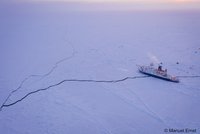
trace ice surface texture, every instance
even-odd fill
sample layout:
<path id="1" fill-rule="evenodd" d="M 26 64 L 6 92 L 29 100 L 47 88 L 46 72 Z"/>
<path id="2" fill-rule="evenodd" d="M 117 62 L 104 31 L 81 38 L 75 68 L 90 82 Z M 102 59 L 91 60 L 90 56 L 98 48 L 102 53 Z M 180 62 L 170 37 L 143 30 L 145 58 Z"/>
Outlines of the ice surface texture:
<path id="1" fill-rule="evenodd" d="M 55 134 L 135 134 L 145 134 L 149 133 L 158 134 L 164 133 L 164 128 L 173 128 L 182 129 L 187 128 L 196 129 L 199 134 L 200 118 L 200 87 L 199 81 L 200 71 L 200 64 L 199 60 L 200 54 L 200 42 L 199 38 L 200 32 L 200 11 L 132 11 L 116 12 L 112 11 L 108 12 L 103 11 L 89 12 L 72 11 L 52 5 L 45 5 L 17 4 L 15 5 L 0 5 L 0 87 L 0 102 L 1 106 L 0 117 L 0 133 L 5 134 Z M 179 76 L 181 81 L 180 83 L 172 83 L 150 77 L 146 77 L 138 72 L 136 64 L 140 64 L 145 65 L 151 63 L 153 59 L 163 63 L 164 67 L 172 74 Z"/>

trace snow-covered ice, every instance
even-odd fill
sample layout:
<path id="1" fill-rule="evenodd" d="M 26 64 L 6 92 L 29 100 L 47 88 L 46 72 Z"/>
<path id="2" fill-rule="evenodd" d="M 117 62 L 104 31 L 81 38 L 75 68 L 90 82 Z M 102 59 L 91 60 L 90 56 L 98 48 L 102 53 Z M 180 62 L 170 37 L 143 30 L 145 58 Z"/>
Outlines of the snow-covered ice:
<path id="1" fill-rule="evenodd" d="M 196 133 L 200 133 L 200 61 L 200 11 L 174 11 L 83 11 L 70 11 L 63 5 L 13 4 L 1 4 L 0 9 L 0 101 L 1 106 L 0 117 L 0 133 L 5 134 L 120 134 L 160 134 L 165 133 L 164 130 L 169 128 L 178 129 L 196 129 Z M 180 83 L 174 83 L 165 81 L 151 77 L 139 77 L 144 75 L 139 73 L 136 64 L 146 65 L 153 61 L 162 62 L 164 66 L 172 74 L 180 76 Z"/>

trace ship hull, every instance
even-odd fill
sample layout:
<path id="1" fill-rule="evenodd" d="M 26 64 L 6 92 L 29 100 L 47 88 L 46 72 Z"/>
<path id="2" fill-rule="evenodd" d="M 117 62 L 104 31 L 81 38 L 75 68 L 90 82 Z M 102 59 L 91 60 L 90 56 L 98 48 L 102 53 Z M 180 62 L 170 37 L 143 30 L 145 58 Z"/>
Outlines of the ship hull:
<path id="1" fill-rule="evenodd" d="M 155 73 L 156 71 L 156 69 L 146 67 L 142 66 L 139 68 L 139 70 L 140 72 L 147 75 L 157 78 L 168 81 L 173 82 L 174 82 L 178 83 L 179 81 L 180 80 L 175 77 L 171 77 L 173 76 L 167 74 L 165 75 L 166 76 Z"/>

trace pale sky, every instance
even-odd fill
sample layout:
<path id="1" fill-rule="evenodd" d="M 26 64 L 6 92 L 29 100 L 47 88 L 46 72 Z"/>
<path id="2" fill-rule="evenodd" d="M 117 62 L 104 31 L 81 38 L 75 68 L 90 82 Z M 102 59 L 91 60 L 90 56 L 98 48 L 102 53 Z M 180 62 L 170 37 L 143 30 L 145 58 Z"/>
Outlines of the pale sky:
<path id="1" fill-rule="evenodd" d="M 109 2 L 107 3 L 111 2 L 118 3 L 116 2 L 124 3 L 128 3 L 126 2 L 133 3 L 195 3 L 200 2 L 200 0 L 9 0 L 12 1 L 42 1 L 40 2 L 44 1 L 59 2 L 57 1 L 66 2 L 105 2 L 103 3 Z"/>
<path id="2" fill-rule="evenodd" d="M 11 1 L 20 2 L 18 1 L 29 2 L 53 2 L 57 3 L 59 2 L 63 2 L 70 3 L 68 2 L 88 3 L 94 3 L 95 5 L 100 7 L 102 3 L 105 5 L 110 5 L 106 7 L 109 8 L 121 8 L 125 9 L 127 8 L 131 9 L 135 8 L 148 9 L 148 8 L 153 9 L 200 9 L 200 0 L 9 0 Z"/>
<path id="3" fill-rule="evenodd" d="M 168 2 L 173 3 L 189 3 L 200 2 L 200 0 L 31 0 L 34 1 L 55 1 L 70 2 L 121 2 L 121 3 L 125 2 L 126 4 L 126 2 L 135 3 L 141 3 L 139 2 L 144 3 L 170 3 Z"/>

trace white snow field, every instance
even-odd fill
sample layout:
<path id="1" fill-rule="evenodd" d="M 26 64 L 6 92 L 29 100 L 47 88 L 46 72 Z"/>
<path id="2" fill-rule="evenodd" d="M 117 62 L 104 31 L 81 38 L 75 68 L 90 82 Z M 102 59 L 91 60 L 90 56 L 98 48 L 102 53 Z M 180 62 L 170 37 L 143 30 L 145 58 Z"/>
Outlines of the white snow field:
<path id="1" fill-rule="evenodd" d="M 152 134 L 181 133 L 200 134 L 200 37 L 200 11 L 196 10 L 183 10 L 127 11 L 82 11 L 68 10 L 67 6 L 63 5 L 31 4 L 0 4 L 0 103 L 1 107 L 0 116 L 0 134 Z M 147 65 L 151 62 L 162 62 L 165 68 L 167 68 L 169 73 L 179 76 L 181 83 L 175 83 L 162 80 L 139 73 L 136 65 Z M 171 132 L 173 128 L 175 132 Z"/>

